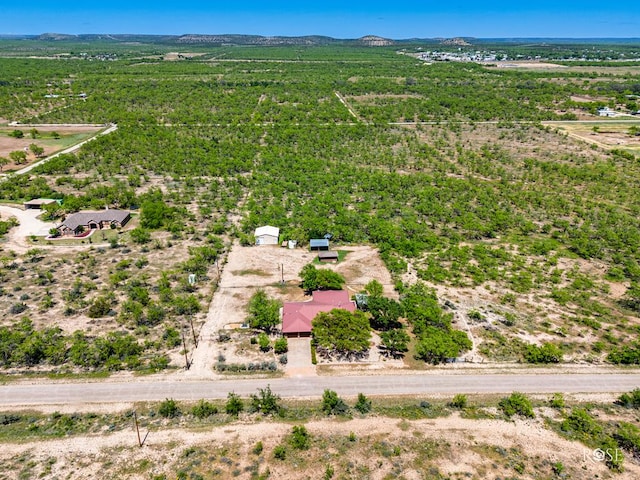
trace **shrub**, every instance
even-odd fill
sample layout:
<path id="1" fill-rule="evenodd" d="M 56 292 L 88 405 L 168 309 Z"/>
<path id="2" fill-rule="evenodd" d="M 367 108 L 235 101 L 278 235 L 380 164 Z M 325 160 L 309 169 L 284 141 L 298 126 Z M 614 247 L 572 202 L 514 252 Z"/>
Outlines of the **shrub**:
<path id="1" fill-rule="evenodd" d="M 348 407 L 344 401 L 338 396 L 336 392 L 325 388 L 322 399 L 322 410 L 325 414 L 330 415 L 345 415 L 348 411 Z"/>
<path id="2" fill-rule="evenodd" d="M 640 342 L 636 341 L 628 345 L 623 346 L 619 348 L 614 349 L 608 354 L 607 359 L 611 362 L 615 364 L 625 364 L 629 365 L 633 364 L 635 365 L 640 364 Z"/>
<path id="3" fill-rule="evenodd" d="M 499 403 L 499 407 L 508 418 L 510 418 L 514 415 L 518 415 L 529 418 L 534 418 L 535 416 L 532 405 L 529 399 L 523 393 L 514 392 L 508 397 L 503 398 Z"/>
<path id="4" fill-rule="evenodd" d="M 640 409 L 640 388 L 638 388 L 629 393 L 625 393 L 620 396 L 616 401 L 616 403 L 625 407 L 628 408 Z"/>
<path id="5" fill-rule="evenodd" d="M 202 419 L 213 415 L 218 413 L 218 408 L 214 405 L 204 400 L 200 400 L 196 405 L 192 407 L 191 412 L 195 417 Z"/>
<path id="6" fill-rule="evenodd" d="M 282 445 L 279 445 L 274 448 L 273 452 L 274 458 L 278 459 L 279 460 L 285 460 L 286 456 L 286 447 Z"/>
<path id="7" fill-rule="evenodd" d="M 107 297 L 103 296 L 98 296 L 94 301 L 90 307 L 89 307 L 87 315 L 91 318 L 99 318 L 104 317 L 108 315 L 111 309 L 111 302 Z"/>
<path id="8" fill-rule="evenodd" d="M 262 332 L 258 337 L 258 341 L 259 347 L 262 352 L 267 352 L 271 349 L 269 337 L 265 334 L 267 333 Z"/>
<path id="9" fill-rule="evenodd" d="M 28 307 L 25 303 L 21 302 L 13 304 L 10 308 L 10 313 L 16 315 L 14 314 L 19 314 L 24 312 Z"/>
<path id="10" fill-rule="evenodd" d="M 274 350 L 275 354 L 283 354 L 287 352 L 288 352 L 288 342 L 286 337 L 281 337 L 276 340 L 274 344 Z"/>
<path id="11" fill-rule="evenodd" d="M 555 393 L 551 399 L 550 399 L 549 403 L 552 408 L 561 409 L 565 407 L 565 402 L 564 397 L 562 393 Z"/>
<path id="12" fill-rule="evenodd" d="M 467 396 L 463 394 L 456 394 L 453 399 L 450 403 L 449 405 L 454 408 L 461 409 L 462 409 L 466 408 L 467 404 Z"/>
<path id="13" fill-rule="evenodd" d="M 269 385 L 264 389 L 258 389 L 258 394 L 251 394 L 251 410 L 255 412 L 259 412 L 265 415 L 278 413 L 281 408 L 279 404 L 280 396 L 273 393 Z"/>
<path id="14" fill-rule="evenodd" d="M 231 391 L 228 395 L 226 404 L 225 405 L 225 410 L 227 414 L 234 416 L 238 416 L 244 409 L 244 405 L 242 399 L 238 395 Z"/>
<path id="15" fill-rule="evenodd" d="M 305 450 L 309 449 L 310 445 L 310 436 L 308 432 L 304 426 L 300 425 L 301 426 L 293 426 L 292 433 L 289 439 L 289 442 L 294 449 L 301 450 Z"/>
<path id="16" fill-rule="evenodd" d="M 252 453 L 256 455 L 260 455 L 262 453 L 263 449 L 263 445 L 262 441 L 258 441 L 255 445 L 252 450 Z"/>
<path id="17" fill-rule="evenodd" d="M 372 403 L 363 393 L 359 393 L 356 404 L 354 405 L 354 409 L 358 411 L 359 413 L 364 414 L 370 412 L 372 407 Z"/>
<path id="18" fill-rule="evenodd" d="M 171 399 L 167 399 L 161 403 L 158 412 L 162 417 L 167 418 L 172 418 L 180 415 L 180 410 L 175 400 Z"/>
<path id="19" fill-rule="evenodd" d="M 562 352 L 560 348 L 554 344 L 550 343 L 546 343 L 541 346 L 533 345 L 528 345 L 524 354 L 525 360 L 529 363 L 559 363 L 562 359 Z"/>

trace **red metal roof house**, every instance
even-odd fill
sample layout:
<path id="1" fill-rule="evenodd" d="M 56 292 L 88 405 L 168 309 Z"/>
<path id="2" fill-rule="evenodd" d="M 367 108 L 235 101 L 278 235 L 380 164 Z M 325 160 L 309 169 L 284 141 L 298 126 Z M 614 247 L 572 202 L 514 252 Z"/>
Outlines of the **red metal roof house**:
<path id="1" fill-rule="evenodd" d="M 356 310 L 356 304 L 349 299 L 349 293 L 345 290 L 329 290 L 327 291 L 314 291 L 312 294 L 312 300 L 305 302 L 293 302 L 285 303 L 283 308 L 282 329 L 283 335 L 291 337 L 302 337 L 311 335 L 312 322 L 316 315 L 321 312 L 328 312 L 336 308 L 347 310 L 352 312 Z"/>

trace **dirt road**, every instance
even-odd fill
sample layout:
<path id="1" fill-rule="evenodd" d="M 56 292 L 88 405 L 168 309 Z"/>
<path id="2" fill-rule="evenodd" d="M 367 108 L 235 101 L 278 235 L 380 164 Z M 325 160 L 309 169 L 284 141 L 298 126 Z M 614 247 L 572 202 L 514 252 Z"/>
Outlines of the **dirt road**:
<path id="1" fill-rule="evenodd" d="M 23 384 L 6 384 L 0 387 L 0 403 L 3 407 L 19 406 L 108 403 L 147 401 L 159 401 L 169 398 L 180 400 L 195 400 L 203 398 L 225 398 L 231 390 L 245 397 L 269 384 L 273 391 L 285 398 L 320 397 L 325 389 L 332 389 L 342 395 L 354 396 L 361 392 L 370 395 L 418 395 L 467 393 L 502 394 L 517 391 L 525 393 L 616 393 L 630 391 L 640 386 L 640 373 L 580 374 L 556 374 L 551 371 L 543 374 L 516 373 L 512 374 L 397 374 L 392 375 L 296 377 L 261 379 L 238 379 L 203 381 L 149 380 L 140 379 L 135 382 L 55 383 Z"/>

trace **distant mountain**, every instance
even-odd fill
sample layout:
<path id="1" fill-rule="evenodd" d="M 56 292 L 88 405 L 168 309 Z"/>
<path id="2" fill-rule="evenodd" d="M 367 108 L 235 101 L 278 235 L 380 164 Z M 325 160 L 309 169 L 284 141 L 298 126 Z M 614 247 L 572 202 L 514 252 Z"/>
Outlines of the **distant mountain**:
<path id="1" fill-rule="evenodd" d="M 356 43 L 367 46 L 388 46 L 396 43 L 392 40 L 377 36 L 373 35 L 367 35 L 356 40 Z"/>
<path id="2" fill-rule="evenodd" d="M 315 35 L 303 36 L 270 36 L 235 34 L 195 34 L 173 35 L 119 34 L 80 34 L 76 35 L 60 33 L 44 33 L 39 35 L 0 35 L 0 39 L 25 40 L 33 40 L 62 43 L 67 42 L 134 43 L 172 45 L 246 45 L 279 46 L 295 45 L 304 46 L 335 45 L 356 45 L 372 47 L 385 46 L 396 46 L 412 44 L 435 44 L 459 46 L 490 44 L 528 44 L 532 43 L 551 44 L 640 44 L 640 38 L 482 38 L 466 37 L 444 38 L 422 38 L 390 39 L 374 35 L 368 35 L 355 39 L 339 39 L 326 36 Z"/>

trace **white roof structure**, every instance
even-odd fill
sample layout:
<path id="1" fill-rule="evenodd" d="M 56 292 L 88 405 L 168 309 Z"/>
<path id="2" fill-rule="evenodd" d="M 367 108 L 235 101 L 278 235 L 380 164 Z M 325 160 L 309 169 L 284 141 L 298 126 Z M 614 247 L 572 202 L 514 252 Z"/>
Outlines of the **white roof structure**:
<path id="1" fill-rule="evenodd" d="M 264 226 L 256 228 L 255 232 L 255 236 L 257 237 L 265 235 L 270 236 L 272 236 L 278 238 L 279 236 L 279 228 L 271 226 Z"/>

